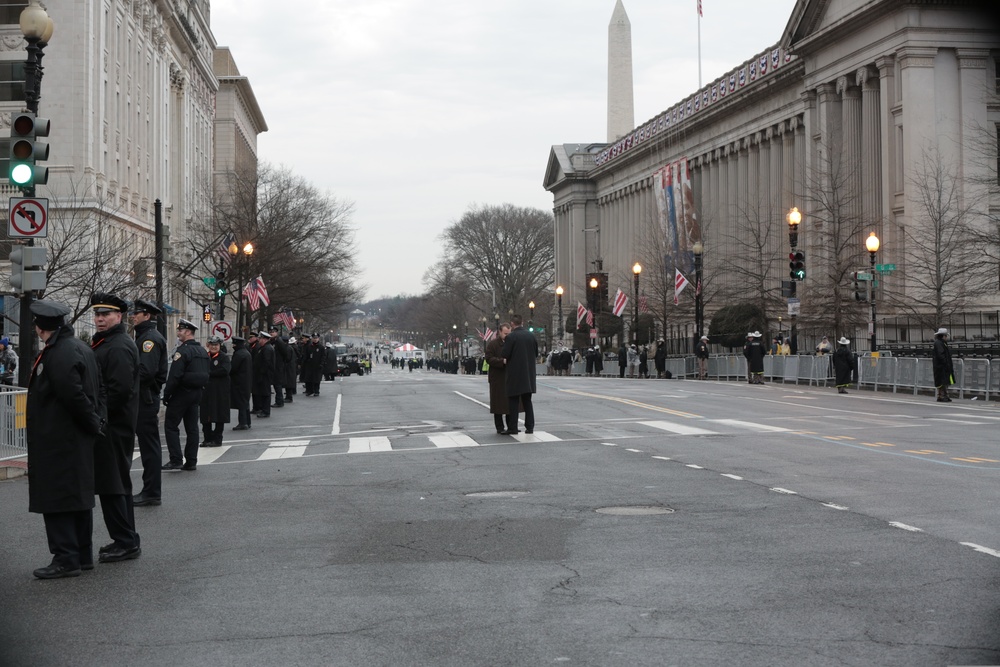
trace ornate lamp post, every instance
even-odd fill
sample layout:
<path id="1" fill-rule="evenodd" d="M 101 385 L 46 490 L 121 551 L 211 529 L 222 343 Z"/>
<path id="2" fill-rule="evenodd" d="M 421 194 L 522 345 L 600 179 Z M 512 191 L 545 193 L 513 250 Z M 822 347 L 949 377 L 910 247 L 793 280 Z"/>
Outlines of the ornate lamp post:
<path id="1" fill-rule="evenodd" d="M 248 241 L 241 249 L 234 240 L 227 249 L 235 261 L 242 250 L 243 257 L 238 263 L 238 277 L 237 296 L 238 302 L 237 309 L 236 330 L 241 331 L 240 327 L 243 326 L 243 312 L 242 308 L 244 283 L 246 279 L 244 270 L 249 262 L 249 260 L 255 249 L 254 245 Z"/>
<path id="2" fill-rule="evenodd" d="M 564 329 L 564 322 L 562 306 L 562 297 L 564 293 L 564 290 L 562 286 L 557 286 L 556 290 L 558 309 L 558 316 L 559 320 L 558 329 L 559 342 L 563 345 Z"/>
<path id="3" fill-rule="evenodd" d="M 468 321 L 464 321 L 464 336 L 463 340 L 464 354 L 467 357 L 469 353 L 468 344 Z"/>
<path id="4" fill-rule="evenodd" d="M 535 304 L 533 300 L 531 300 L 528 305 L 529 309 L 529 324 L 533 324 L 533 315 L 535 307 Z"/>
<path id="5" fill-rule="evenodd" d="M 699 341 L 703 334 L 704 324 L 704 317 L 702 291 L 703 269 L 703 258 L 704 246 L 701 240 L 695 242 L 692 248 L 694 256 L 696 285 L 695 288 L 695 311 L 696 337 Z"/>
<path id="6" fill-rule="evenodd" d="M 793 260 L 798 241 L 798 227 L 802 220 L 802 216 L 797 207 L 792 207 L 787 215 L 787 219 L 789 227 L 789 240 Z M 796 319 L 797 315 L 794 311 L 791 315 L 790 334 L 790 340 L 789 345 L 791 354 L 797 354 L 797 342 Z M 797 292 L 796 289 L 797 283 L 794 275 L 790 283 L 790 297 L 796 297 Z"/>
<path id="7" fill-rule="evenodd" d="M 640 274 L 642 270 L 642 267 L 640 263 L 636 262 L 632 268 L 634 276 L 634 292 L 633 315 L 633 342 L 638 345 L 638 321 L 639 315 L 638 311 L 639 289 Z"/>
<path id="8" fill-rule="evenodd" d="M 880 242 L 875 232 L 871 232 L 865 243 L 866 248 L 870 255 L 871 280 L 869 281 L 870 285 L 870 320 L 869 327 L 871 352 L 874 356 L 877 351 L 876 320 L 875 272 L 876 260 L 876 254 L 880 246 Z"/>

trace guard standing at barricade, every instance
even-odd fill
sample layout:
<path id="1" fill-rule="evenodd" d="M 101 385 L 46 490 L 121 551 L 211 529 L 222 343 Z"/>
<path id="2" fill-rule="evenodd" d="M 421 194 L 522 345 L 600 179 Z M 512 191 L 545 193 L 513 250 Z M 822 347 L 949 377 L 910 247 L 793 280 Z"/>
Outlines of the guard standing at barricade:
<path id="1" fill-rule="evenodd" d="M 141 554 L 140 539 L 135 527 L 130 469 L 135 445 L 135 425 L 138 412 L 139 390 L 138 352 L 122 318 L 129 308 L 128 302 L 112 293 L 94 293 L 90 300 L 96 330 L 91 343 L 101 375 L 107 411 L 107 427 L 95 447 L 95 493 L 100 496 L 102 512 L 108 533 L 113 541 L 99 549 L 99 559 L 102 564 L 138 558 Z"/>
<path id="2" fill-rule="evenodd" d="M 162 469 L 168 471 L 196 471 L 199 443 L 199 409 L 202 390 L 209 382 L 209 358 L 207 352 L 194 337 L 198 329 L 197 325 L 181 317 L 176 328 L 180 345 L 176 348 L 163 392 L 163 402 L 166 407 L 164 426 L 164 432 L 170 460 Z M 180 441 L 180 423 L 184 424 L 186 435 L 186 445 L 182 451 Z"/>
<path id="3" fill-rule="evenodd" d="M 135 428 L 143 471 L 142 477 L 143 483 L 142 491 L 133 497 L 133 506 L 161 505 L 161 483 L 162 447 L 159 432 L 160 391 L 167 378 L 167 342 L 157 329 L 156 316 L 162 314 L 162 310 L 153 303 L 137 298 L 132 307 L 132 321 L 138 355 L 139 392 L 138 415 Z"/>
<path id="4" fill-rule="evenodd" d="M 100 375 L 93 352 L 87 344 L 74 336 L 73 328 L 64 323 L 71 310 L 64 305 L 47 299 L 31 302 L 30 309 L 34 317 L 35 332 L 43 344 L 29 376 L 26 406 L 26 428 L 28 460 L 29 512 L 43 514 L 49 549 L 53 557 L 50 565 L 34 570 L 34 577 L 49 579 L 80 576 L 81 569 L 93 569 L 92 539 L 94 496 L 94 448 L 105 422 L 104 406 L 101 396 Z M 29 336 L 25 322 L 20 335 Z"/>

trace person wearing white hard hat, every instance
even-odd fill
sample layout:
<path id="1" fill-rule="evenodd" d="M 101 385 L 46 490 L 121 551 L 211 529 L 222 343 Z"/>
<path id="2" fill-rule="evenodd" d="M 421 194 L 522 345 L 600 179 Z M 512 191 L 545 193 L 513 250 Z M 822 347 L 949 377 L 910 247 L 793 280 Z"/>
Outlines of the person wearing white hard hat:
<path id="1" fill-rule="evenodd" d="M 939 328 L 935 334 L 933 346 L 932 359 L 934 382 L 936 389 L 938 402 L 951 402 L 952 400 L 948 394 L 948 386 L 954 383 L 954 369 L 949 348 L 947 344 L 948 332 L 947 328 Z"/>
<path id="2" fill-rule="evenodd" d="M 695 355 L 697 360 L 698 374 L 698 380 L 707 380 L 707 367 L 710 354 L 709 347 L 709 339 L 707 335 L 703 335 L 695 346 Z"/>
<path id="3" fill-rule="evenodd" d="M 762 335 L 759 331 L 755 331 L 749 334 L 750 339 L 744 349 L 744 354 L 747 360 L 749 379 L 750 384 L 763 384 L 764 358 L 766 351 L 762 342 Z"/>
<path id="4" fill-rule="evenodd" d="M 838 346 L 833 355 L 833 364 L 835 376 L 835 384 L 839 394 L 847 394 L 846 387 L 850 385 L 853 372 L 854 361 L 854 357 L 849 347 L 850 341 L 845 337 L 841 337 L 838 341 Z"/>

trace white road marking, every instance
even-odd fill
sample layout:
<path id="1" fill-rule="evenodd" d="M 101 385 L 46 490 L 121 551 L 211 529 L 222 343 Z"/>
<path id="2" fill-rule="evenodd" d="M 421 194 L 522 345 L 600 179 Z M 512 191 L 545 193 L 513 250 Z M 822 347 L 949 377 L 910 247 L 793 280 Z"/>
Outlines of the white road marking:
<path id="1" fill-rule="evenodd" d="M 832 503 L 822 503 L 823 507 L 824 506 L 835 510 L 846 511 L 850 509 L 848 507 Z"/>
<path id="2" fill-rule="evenodd" d="M 312 441 L 308 440 L 275 440 L 269 443 L 268 447 L 278 447 L 301 446 L 306 446 Z"/>
<path id="3" fill-rule="evenodd" d="M 626 448 L 626 452 L 627 451 L 635 453 L 643 453 L 642 450 L 630 448 Z"/>
<path id="4" fill-rule="evenodd" d="M 732 474 L 722 474 L 723 477 L 726 477 L 735 480 L 741 481 L 745 478 Z"/>
<path id="5" fill-rule="evenodd" d="M 257 459 L 258 461 L 263 460 L 270 460 L 302 457 L 306 450 L 306 446 L 282 446 L 280 447 L 268 447 Z"/>
<path id="6" fill-rule="evenodd" d="M 937 421 L 969 425 L 982 425 L 987 424 L 987 422 L 963 420 L 942 418 L 933 418 L 933 417 L 926 420 L 933 421 Z"/>
<path id="7" fill-rule="evenodd" d="M 763 424 L 732 419 L 712 419 L 711 422 L 729 426 L 733 426 L 757 431 L 778 432 L 787 432 L 792 429 Z"/>
<path id="8" fill-rule="evenodd" d="M 389 438 L 384 436 L 377 436 L 373 437 L 349 438 L 349 448 L 348 453 L 376 452 L 383 451 L 389 451 L 392 449 Z"/>
<path id="9" fill-rule="evenodd" d="M 618 445 L 614 443 L 610 443 L 604 442 L 606 443 L 600 443 L 605 446 L 614 447 L 618 446 Z"/>
<path id="10" fill-rule="evenodd" d="M 924 532 L 922 529 L 899 522 L 892 521 L 888 523 L 890 526 L 898 528 L 912 532 Z"/>
<path id="11" fill-rule="evenodd" d="M 217 460 L 230 449 L 230 446 L 219 446 L 221 447 L 207 448 L 200 448 L 198 455 L 198 464 L 210 464 Z"/>
<path id="12" fill-rule="evenodd" d="M 429 434 L 428 437 L 435 447 L 444 448 L 480 446 L 479 444 L 468 435 L 460 432 L 448 432 L 437 434 Z"/>
<path id="13" fill-rule="evenodd" d="M 644 421 L 639 424 L 663 430 L 681 435 L 713 435 L 717 434 L 716 432 L 696 427 L 679 424 L 663 421 Z"/>
<path id="14" fill-rule="evenodd" d="M 797 492 L 779 487 L 775 487 L 768 489 L 774 492 L 789 495 L 798 495 Z"/>
<path id="15" fill-rule="evenodd" d="M 976 551 L 982 553 L 990 555 L 995 557 L 1000 558 L 1000 551 L 972 543 L 962 542 L 962 545 L 970 547 Z"/>
<path id="16" fill-rule="evenodd" d="M 653 459 L 668 461 L 673 460 L 669 457 L 659 456 L 652 456 Z"/>
<path id="17" fill-rule="evenodd" d="M 474 398 L 457 391 L 454 392 L 454 393 L 483 407 L 488 409 L 490 408 L 489 404 L 485 403 Z"/>
<path id="18" fill-rule="evenodd" d="M 512 436 L 516 440 L 520 442 L 529 442 L 552 441 L 560 441 L 561 439 L 554 435 L 543 431 L 534 431 L 532 434 L 522 433 Z"/>
<path id="19" fill-rule="evenodd" d="M 693 464 L 688 464 L 685 466 L 694 469 L 705 469 L 701 466 L 700 466 Z"/>
<path id="20" fill-rule="evenodd" d="M 340 433 L 341 405 L 342 407 L 342 394 L 338 394 L 336 402 L 335 413 L 334 421 L 332 426 L 331 435 L 336 435 Z"/>

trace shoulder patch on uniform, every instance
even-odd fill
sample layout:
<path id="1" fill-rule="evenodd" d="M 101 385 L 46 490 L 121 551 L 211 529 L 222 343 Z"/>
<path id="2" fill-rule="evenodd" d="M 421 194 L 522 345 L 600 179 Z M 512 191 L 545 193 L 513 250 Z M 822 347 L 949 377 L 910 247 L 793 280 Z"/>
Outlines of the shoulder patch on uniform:
<path id="1" fill-rule="evenodd" d="M 182 354 L 180 352 L 176 352 L 173 358 L 174 361 L 178 360 L 182 358 Z"/>
<path id="2" fill-rule="evenodd" d="M 142 351 L 146 353 L 150 352 L 154 348 L 155 344 L 154 341 L 148 340 L 143 343 L 142 347 Z"/>

